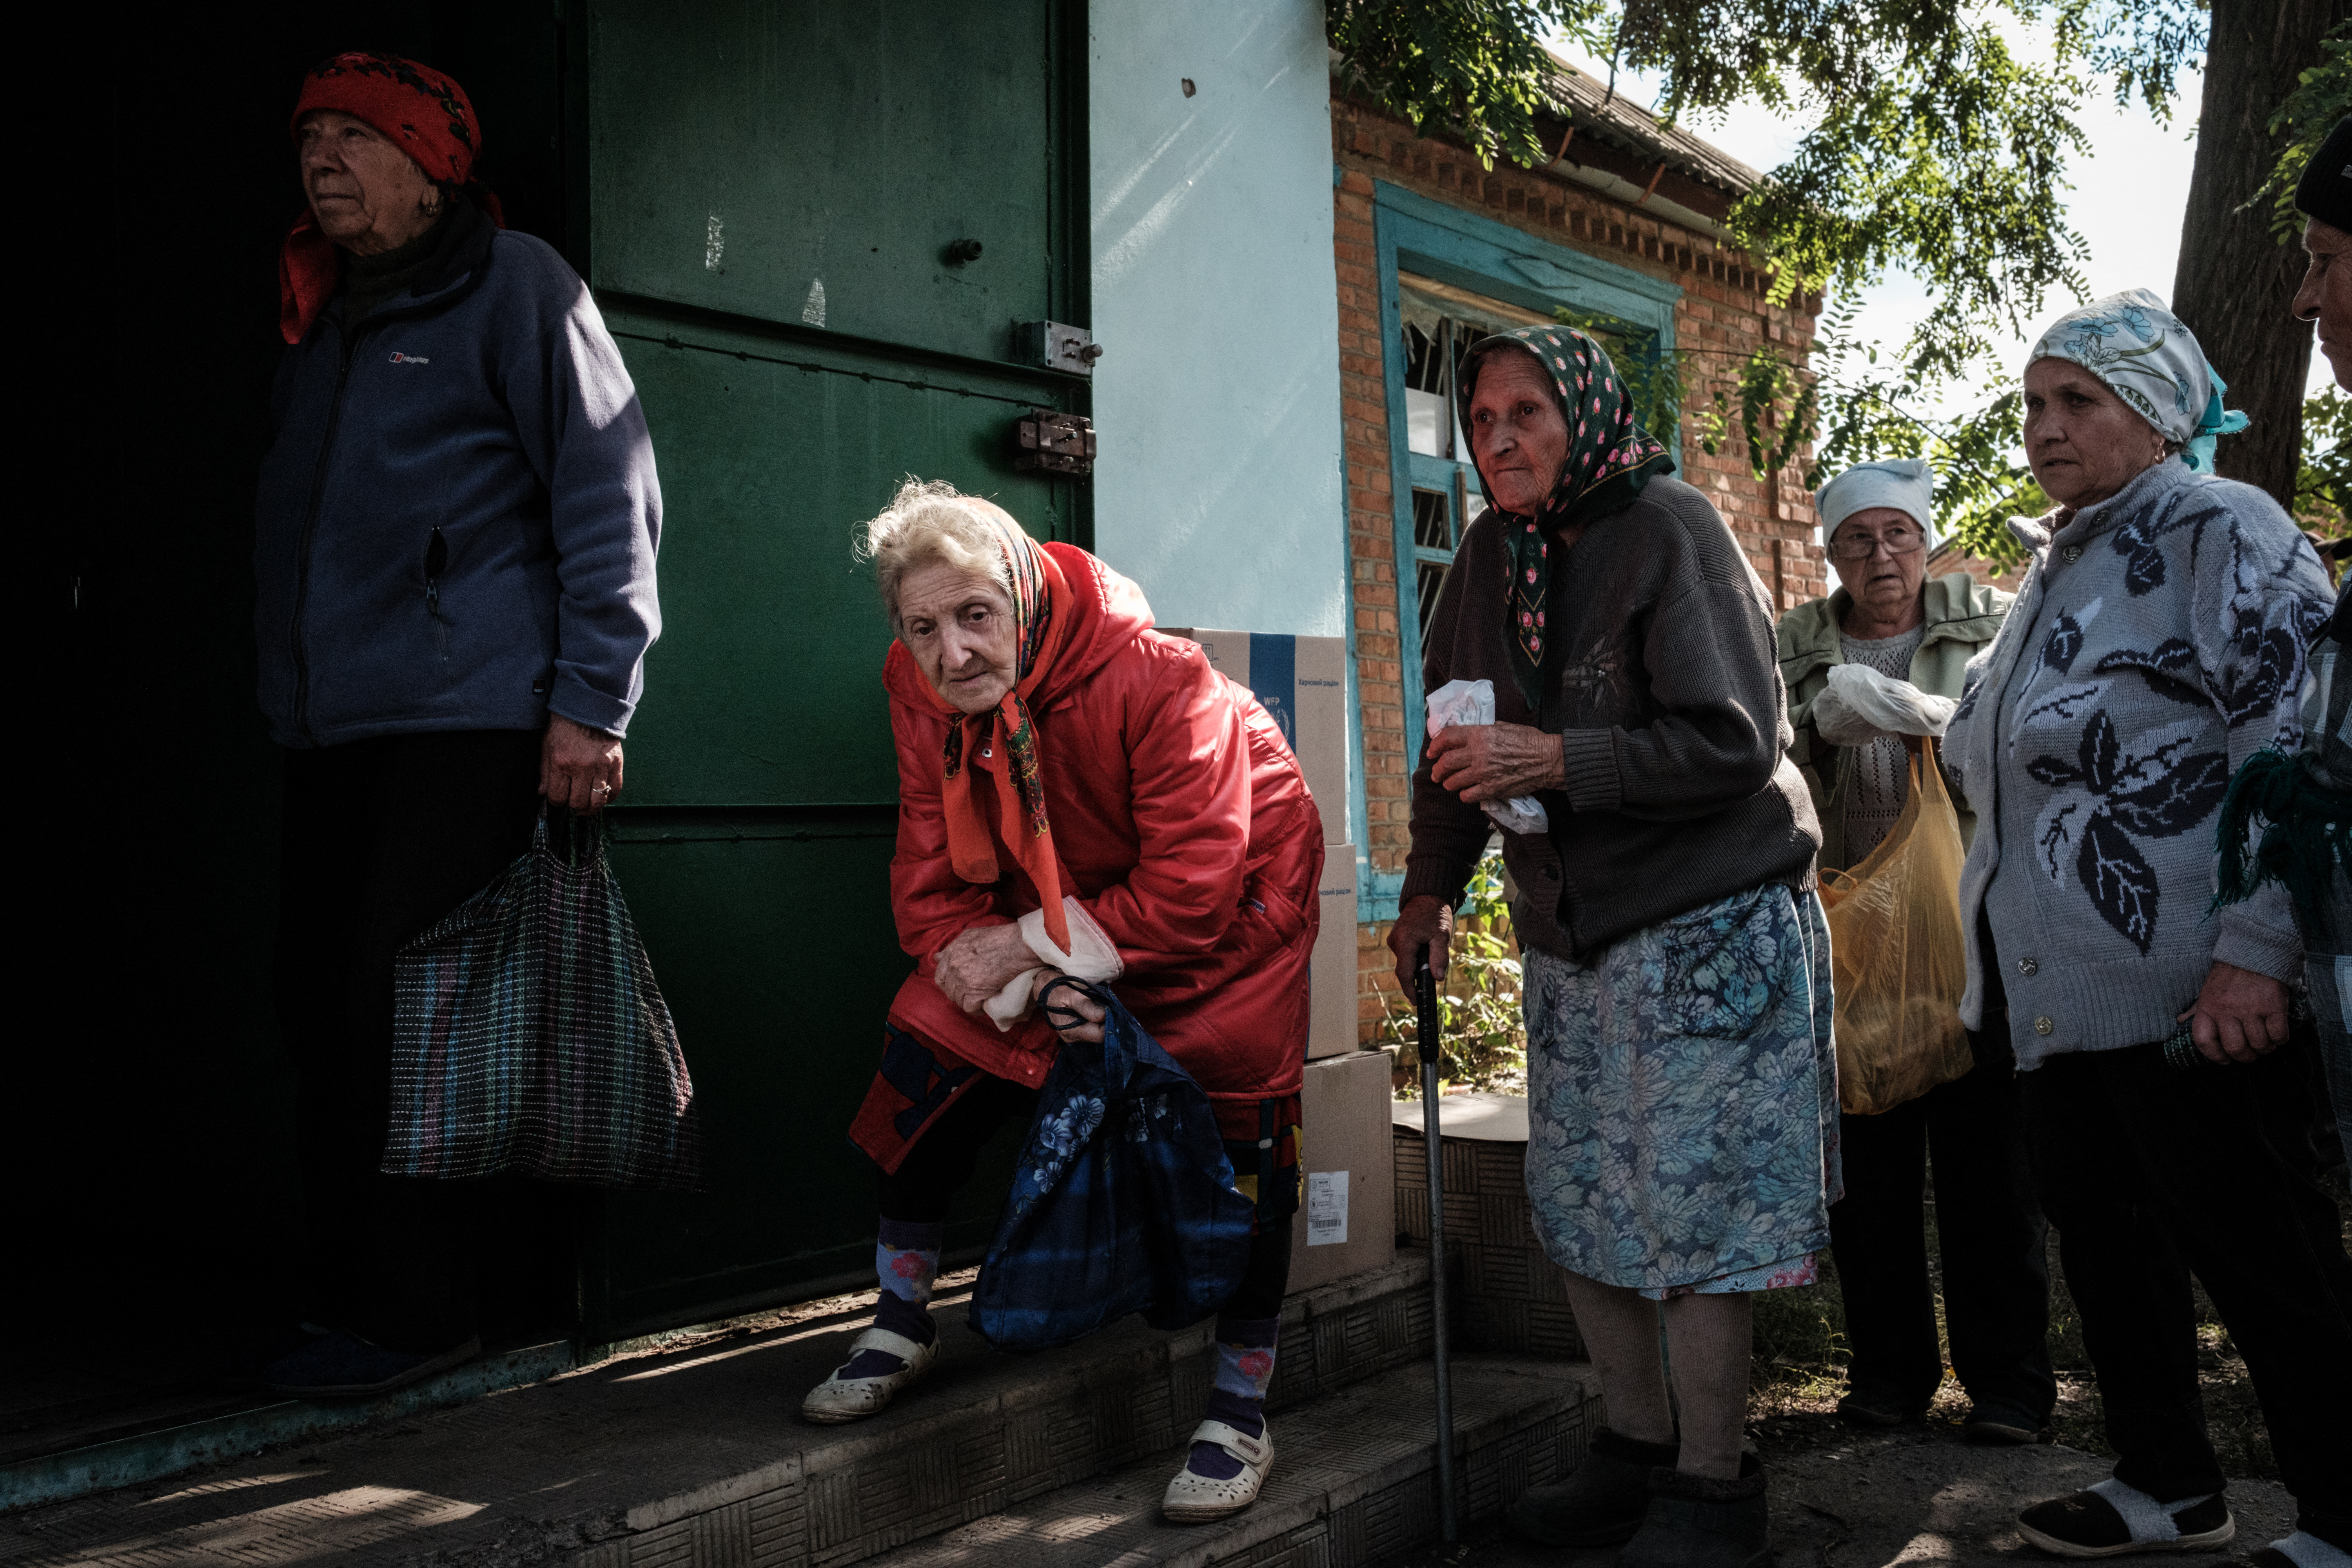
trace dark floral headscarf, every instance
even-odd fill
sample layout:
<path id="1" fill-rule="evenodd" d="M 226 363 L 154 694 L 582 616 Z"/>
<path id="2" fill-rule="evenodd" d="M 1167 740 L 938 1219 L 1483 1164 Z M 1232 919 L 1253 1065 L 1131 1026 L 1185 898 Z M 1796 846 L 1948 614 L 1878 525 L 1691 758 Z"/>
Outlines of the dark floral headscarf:
<path id="1" fill-rule="evenodd" d="M 1514 679 L 1531 708 L 1541 707 L 1541 670 L 1548 643 L 1545 612 L 1550 575 L 1549 547 L 1563 529 L 1622 510 L 1651 479 L 1672 472 L 1675 466 L 1664 447 L 1637 426 L 1633 400 L 1604 349 L 1588 335 L 1564 325 L 1526 327 L 1484 339 L 1472 346 L 1461 382 L 1463 429 L 1469 430 L 1469 405 L 1485 357 L 1510 347 L 1534 355 L 1550 377 L 1570 431 L 1567 457 L 1552 491 L 1532 517 L 1496 510 L 1506 527 L 1512 569 L 1507 632 Z M 1481 480 L 1490 498 L 1496 493 L 1481 469 Z"/>

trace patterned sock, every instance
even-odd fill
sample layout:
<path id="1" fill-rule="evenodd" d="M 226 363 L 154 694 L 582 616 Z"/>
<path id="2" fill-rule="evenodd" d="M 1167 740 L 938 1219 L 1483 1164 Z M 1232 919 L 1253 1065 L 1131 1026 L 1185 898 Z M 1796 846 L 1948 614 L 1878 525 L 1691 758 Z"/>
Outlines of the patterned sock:
<path id="1" fill-rule="evenodd" d="M 1204 1415 L 1255 1437 L 1265 1431 L 1263 1403 L 1274 1370 L 1280 1319 L 1236 1320 L 1220 1316 L 1216 1327 L 1216 1365 Z M 1215 1444 L 1198 1442 L 1192 1446 L 1186 1468 L 1193 1474 L 1210 1479 L 1227 1479 L 1240 1475 L 1242 1463 Z"/>
<path id="2" fill-rule="evenodd" d="M 944 1237 L 944 1222 L 903 1222 L 882 1218 L 876 1257 L 880 1287 L 875 1325 L 922 1344 L 933 1343 L 937 1331 L 929 1319 L 928 1310 Z M 844 1378 L 885 1377 L 906 1365 L 901 1357 L 876 1348 L 860 1351 L 841 1371 Z"/>

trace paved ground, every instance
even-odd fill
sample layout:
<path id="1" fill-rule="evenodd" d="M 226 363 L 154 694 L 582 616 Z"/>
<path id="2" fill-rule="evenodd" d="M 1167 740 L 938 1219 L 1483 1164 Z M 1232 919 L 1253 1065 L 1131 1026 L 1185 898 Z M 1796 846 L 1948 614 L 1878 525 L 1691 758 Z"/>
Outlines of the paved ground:
<path id="1" fill-rule="evenodd" d="M 2058 1446 L 2000 1449 L 1966 1445 L 1948 1423 L 1861 1436 L 1825 1427 L 1817 1445 L 1766 1443 L 1778 1568 L 1887 1568 L 1894 1564 L 1933 1564 L 1964 1568 L 2016 1568 L 2055 1562 L 2023 1543 L 2011 1522 L 2018 1506 L 2086 1486 L 2107 1476 L 2112 1461 Z M 1392 1559 L 1381 1568 L 1610 1568 L 1612 1552 L 1570 1552 L 1521 1542 L 1503 1528 L 1489 1528 L 1449 1552 L 1430 1547 Z M 2291 1529 L 2292 1501 L 2273 1481 L 2238 1481 L 2229 1492 L 2240 1533 L 2229 1551 L 2251 1549 L 2284 1535 Z M 2209 1568 L 2228 1552 L 2118 1558 L 2118 1563 L 2159 1563 Z"/>

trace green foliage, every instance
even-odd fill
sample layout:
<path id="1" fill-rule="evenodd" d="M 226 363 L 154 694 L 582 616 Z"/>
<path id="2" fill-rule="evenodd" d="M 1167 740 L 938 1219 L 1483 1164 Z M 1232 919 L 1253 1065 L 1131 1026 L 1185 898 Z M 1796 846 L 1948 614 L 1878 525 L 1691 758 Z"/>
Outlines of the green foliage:
<path id="1" fill-rule="evenodd" d="M 1922 398 L 1917 376 L 1882 363 L 1879 347 L 1856 342 L 1851 331 L 1859 302 L 1850 300 L 1831 304 L 1811 366 L 1801 370 L 1769 342 L 1744 355 L 1706 350 L 1660 354 L 1653 334 L 1602 317 L 1560 308 L 1556 318 L 1601 340 L 1623 375 L 1643 427 L 1660 433 L 1682 418 L 1685 436 L 1712 456 L 1730 447 L 1745 452 L 1752 473 L 1759 479 L 1794 465 L 1807 443 L 1818 443 L 1801 476 L 1810 489 L 1853 463 L 1884 457 L 1927 457 L 1937 467 L 1937 527 L 1971 554 L 2007 565 L 2022 554 L 2006 525 L 2010 516 L 2039 516 L 2052 505 L 2017 453 L 2022 399 L 2014 388 L 1980 409 L 1949 419 L 1931 419 L 1908 412 Z"/>
<path id="2" fill-rule="evenodd" d="M 2335 387 L 2327 387 L 2305 400 L 2303 409 L 2304 447 L 2297 484 L 2294 510 L 2300 522 L 2336 537 L 2352 531 L 2352 399 Z"/>
<path id="3" fill-rule="evenodd" d="M 2352 111 L 2352 17 L 2336 23 L 2322 39 L 2322 60 L 2300 74 L 2297 86 L 2269 121 L 2267 129 L 2273 137 L 2285 136 L 2286 142 L 2269 179 L 2249 199 L 2249 207 L 2269 197 L 2273 205 L 2273 228 L 2282 243 L 2291 243 L 2300 237 L 2305 221 L 2294 205 L 2294 190 L 2319 144 L 2336 122 Z"/>
<path id="4" fill-rule="evenodd" d="M 1529 168 L 1550 161 L 1535 130 L 1536 112 L 1557 112 L 1549 86 L 1555 65 L 1539 40 L 1554 26 L 1581 34 L 1582 0 L 1330 0 L 1326 11 L 1329 41 L 1341 56 L 1344 89 L 1380 103 L 1426 134 L 1433 129 L 1463 141 L 1491 169 L 1499 154 Z"/>
<path id="5" fill-rule="evenodd" d="M 1819 440 L 1814 470 L 1876 456 L 1926 451 L 1939 463 L 1939 524 L 1999 559 L 2014 552 L 2000 523 L 2010 513 L 2042 510 L 2038 488 L 2014 461 L 2015 394 L 1962 419 L 1934 421 L 1912 413 L 1979 369 L 1995 338 L 2027 333 L 2053 292 L 2081 298 L 2084 245 L 2063 217 L 2066 163 L 2087 147 L 2077 113 L 2096 83 L 2167 118 L 2179 73 L 2199 65 L 2210 20 L 2201 0 L 1335 0 L 1328 15 L 1348 86 L 1414 122 L 1533 166 L 1549 159 L 1534 134 L 1534 111 L 1570 112 L 1549 88 L 1556 67 L 1538 44 L 1546 29 L 1665 84 L 1658 113 L 1702 123 L 1740 100 L 1818 119 L 1790 157 L 1734 206 L 1727 225 L 1736 242 L 1772 259 L 1776 300 L 1821 288 L 1849 300 L 1895 268 L 1917 277 L 1937 304 L 1894 351 L 1852 339 L 1851 314 L 1827 321 L 1809 369 L 1772 344 L 1712 363 L 1627 354 L 1625 367 L 1653 429 L 1687 419 L 1686 436 L 1711 453 L 1738 446 L 1759 477 L 1790 467 L 1806 443 Z M 2327 60 L 2284 111 L 2298 134 L 2340 96 L 2345 54 L 2332 34 Z M 2007 40 L 2032 25 L 2047 25 L 2053 47 L 2046 65 L 2020 58 Z"/>
<path id="6" fill-rule="evenodd" d="M 1442 985 L 1439 1004 L 1451 1082 L 1483 1090 L 1524 1093 L 1527 1042 L 1522 1010 L 1522 968 L 1512 942 L 1499 854 L 1488 853 L 1474 870 L 1463 910 L 1458 912 L 1447 975 Z M 1394 1053 L 1396 1066 L 1415 1075 L 1402 1097 L 1418 1098 L 1418 1016 L 1408 999 L 1392 1005 L 1380 1029 L 1378 1044 Z"/>

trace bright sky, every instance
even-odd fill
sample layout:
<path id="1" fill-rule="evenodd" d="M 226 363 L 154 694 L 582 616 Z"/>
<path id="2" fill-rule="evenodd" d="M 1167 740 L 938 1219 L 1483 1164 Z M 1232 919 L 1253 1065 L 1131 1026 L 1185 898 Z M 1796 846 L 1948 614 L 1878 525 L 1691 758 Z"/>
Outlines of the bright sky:
<path id="1" fill-rule="evenodd" d="M 2128 288 L 2144 287 L 2169 300 L 2194 153 L 2194 132 L 2202 73 L 2183 76 L 2170 126 L 2159 126 L 2142 106 L 2118 109 L 2109 98 L 2085 103 L 2082 122 L 2090 142 L 2090 154 L 2069 166 L 2072 189 L 2063 194 L 2069 222 L 2087 243 L 2089 254 L 2084 271 L 2093 299 Z M 1804 118 L 1784 120 L 1752 104 L 1737 105 L 1720 122 L 1696 117 L 1685 121 L 1695 133 L 1767 171 L 1792 151 L 1806 127 Z M 1903 342 L 1931 303 L 1912 279 L 1892 273 L 1867 292 L 1858 329 L 1864 341 L 1874 338 L 1892 351 Z M 1617 85 L 1643 103 L 1655 103 L 1659 85 L 1620 73 Z M 1951 399 L 1949 407 L 1980 406 L 1994 395 L 1990 381 Z M 2307 387 L 2314 394 L 2330 381 L 2326 361 L 2314 353 Z M 1555 44 L 1563 57 L 1606 80 L 1607 67 Z M 2007 343 L 2000 356 L 2012 368 L 2021 364 L 2030 341 Z M 2046 300 L 2042 317 L 2052 319 L 2074 302 L 2056 294 Z"/>

